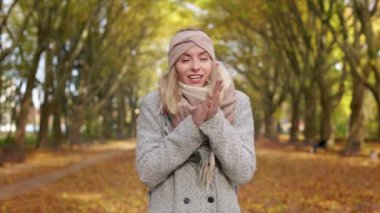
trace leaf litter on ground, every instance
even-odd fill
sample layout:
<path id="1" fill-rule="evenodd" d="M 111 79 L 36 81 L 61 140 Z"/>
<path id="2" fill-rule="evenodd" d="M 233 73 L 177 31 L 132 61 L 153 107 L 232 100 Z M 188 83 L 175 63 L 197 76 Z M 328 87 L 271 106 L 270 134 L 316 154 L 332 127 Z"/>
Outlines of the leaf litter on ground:
<path id="1" fill-rule="evenodd" d="M 239 201 L 243 213 L 270 212 L 380 212 L 380 164 L 376 162 L 365 163 L 368 159 L 361 157 L 341 157 L 335 153 L 327 152 L 312 154 L 305 149 L 293 148 L 289 146 L 270 145 L 268 141 L 260 140 L 256 143 L 257 161 L 257 170 L 252 181 L 239 187 Z M 148 190 L 139 180 L 135 168 L 135 150 L 126 150 L 107 161 L 88 167 L 77 173 L 69 175 L 53 183 L 36 190 L 18 196 L 11 199 L 0 201 L 1 211 L 6 212 L 129 212 L 147 212 L 147 194 Z"/>

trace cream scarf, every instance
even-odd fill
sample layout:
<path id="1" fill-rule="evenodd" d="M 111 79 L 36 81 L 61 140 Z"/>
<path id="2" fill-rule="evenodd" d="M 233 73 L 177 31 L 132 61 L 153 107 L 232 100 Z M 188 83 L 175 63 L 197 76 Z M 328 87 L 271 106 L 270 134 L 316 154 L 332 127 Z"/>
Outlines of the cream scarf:
<path id="1" fill-rule="evenodd" d="M 190 114 L 194 113 L 199 105 L 204 101 L 205 101 L 210 91 L 210 86 L 198 87 L 187 85 L 180 82 L 179 83 L 182 93 L 182 98 L 177 104 L 177 114 L 172 117 L 171 122 L 173 126 L 172 130 L 183 120 Z M 217 72 L 217 75 L 212 76 L 224 81 L 224 86 L 220 96 L 220 107 L 223 112 L 226 119 L 231 123 L 233 122 L 235 118 L 234 111 L 236 103 L 236 98 L 234 85 L 226 70 L 221 63 L 217 65 L 217 69 L 212 72 Z M 202 163 L 200 171 L 200 176 L 201 182 L 205 185 L 208 190 L 212 182 L 215 165 L 215 157 L 214 153 L 210 150 L 209 154 L 208 159 L 202 160 Z"/>

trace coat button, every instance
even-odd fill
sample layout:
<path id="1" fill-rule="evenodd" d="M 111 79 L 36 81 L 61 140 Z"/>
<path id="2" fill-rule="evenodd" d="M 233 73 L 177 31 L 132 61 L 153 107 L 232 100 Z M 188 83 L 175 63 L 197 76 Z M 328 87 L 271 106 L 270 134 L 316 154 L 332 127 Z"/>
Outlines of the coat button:
<path id="1" fill-rule="evenodd" d="M 190 203 L 190 199 L 189 198 L 185 198 L 184 201 L 185 205 L 186 204 Z"/>
<path id="2" fill-rule="evenodd" d="M 209 203 L 213 203 L 214 202 L 214 198 L 212 197 L 208 197 L 208 201 Z"/>

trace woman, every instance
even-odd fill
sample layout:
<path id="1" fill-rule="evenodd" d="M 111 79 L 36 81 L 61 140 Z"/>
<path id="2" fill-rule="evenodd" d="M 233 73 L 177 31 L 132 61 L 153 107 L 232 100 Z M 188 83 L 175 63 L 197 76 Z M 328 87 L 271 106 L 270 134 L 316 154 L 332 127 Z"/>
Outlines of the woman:
<path id="1" fill-rule="evenodd" d="M 149 212 L 171 212 L 175 213 L 190 212 L 204 212 L 227 213 L 240 212 L 237 196 L 237 187 L 251 179 L 255 170 L 256 160 L 253 142 L 253 120 L 249 97 L 243 93 L 234 89 L 233 83 L 223 65 L 216 61 L 213 43 L 209 36 L 202 31 L 194 29 L 186 29 L 175 34 L 170 43 L 168 56 L 169 60 L 169 71 L 161 80 L 159 84 L 159 90 L 152 92 L 144 97 L 141 104 L 140 115 L 137 122 L 137 136 L 136 165 L 141 181 L 149 187 Z"/>

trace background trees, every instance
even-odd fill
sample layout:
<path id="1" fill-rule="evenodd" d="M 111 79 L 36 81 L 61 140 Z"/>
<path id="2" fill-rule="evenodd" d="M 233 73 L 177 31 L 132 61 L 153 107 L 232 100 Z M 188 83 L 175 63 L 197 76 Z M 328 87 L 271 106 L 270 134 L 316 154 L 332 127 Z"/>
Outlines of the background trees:
<path id="1" fill-rule="evenodd" d="M 379 127 L 378 113 L 375 112 L 373 107 L 376 102 L 376 77 L 379 65 L 379 44 L 372 39 L 380 36 L 379 25 L 374 22 L 379 20 L 379 8 L 378 1 L 316 1 L 312 0 L 302 1 L 284 0 L 282 1 L 240 1 L 234 4 L 228 1 L 208 2 L 199 2 L 199 6 L 211 12 L 202 17 L 224 51 L 222 56 L 234 69 L 241 78 L 236 78 L 241 88 L 250 93 L 253 98 L 253 105 L 256 110 L 256 122 L 264 123 L 262 130 L 266 136 L 272 139 L 277 137 L 276 126 L 284 127 L 283 118 L 287 119 L 291 125 L 288 131 L 290 143 L 302 139 L 305 143 L 333 144 L 336 137 L 343 138 L 347 137 L 346 153 L 358 151 L 362 145 L 365 137 L 375 138 L 379 131 L 374 129 Z M 370 89 L 373 96 L 369 97 Z"/>
<path id="2" fill-rule="evenodd" d="M 279 134 L 288 134 L 290 142 L 303 141 L 307 144 L 326 142 L 332 145 L 336 137 L 345 138 L 346 152 L 358 151 L 366 138 L 380 138 L 380 108 L 379 39 L 380 35 L 379 18 L 379 5 L 377 0 L 351 1 L 284 0 L 280 1 L 241 1 L 232 3 L 228 1 L 161 1 L 90 0 L 85 3 L 74 1 L 38 1 L 10 0 L 0 2 L 1 17 L 0 22 L 1 43 L 0 48 L 0 118 L 2 143 L 21 151 L 27 148 L 58 147 L 64 143 L 77 144 L 92 139 L 124 138 L 134 136 L 135 123 L 139 112 L 139 101 L 144 94 L 154 89 L 159 75 L 166 71 L 166 50 L 169 37 L 181 27 L 200 26 L 214 38 L 217 55 L 230 69 L 237 87 L 251 96 L 255 119 L 256 133 L 275 141 Z"/>

